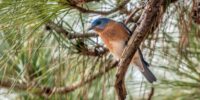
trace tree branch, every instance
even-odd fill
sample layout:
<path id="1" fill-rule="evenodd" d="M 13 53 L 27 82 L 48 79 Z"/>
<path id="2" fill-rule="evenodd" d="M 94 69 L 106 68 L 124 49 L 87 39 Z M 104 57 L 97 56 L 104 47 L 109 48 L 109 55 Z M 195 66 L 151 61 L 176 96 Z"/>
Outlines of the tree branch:
<path id="1" fill-rule="evenodd" d="M 141 43 L 148 34 L 152 27 L 161 19 L 163 14 L 165 10 L 163 10 L 164 6 L 164 1 L 162 0 L 149 0 L 141 17 L 141 21 L 140 25 L 136 28 L 128 42 L 128 44 L 124 50 L 122 57 L 120 61 L 116 75 L 115 88 L 116 92 L 118 96 L 118 100 L 125 100 L 127 92 L 126 94 L 126 90 L 125 85 L 124 79 L 125 81 L 125 75 L 128 68 L 128 66 L 133 56 L 137 50 L 137 49 Z"/>
<path id="2" fill-rule="evenodd" d="M 98 11 L 82 8 L 84 7 L 76 6 L 78 5 L 71 3 L 73 4 L 68 4 L 73 8 L 74 8 L 83 13 L 91 13 L 103 15 L 108 15 L 117 11 L 124 8 L 124 6 L 131 0 L 123 0 L 125 1 L 120 4 L 120 5 L 113 9 L 109 11 Z"/>
<path id="3" fill-rule="evenodd" d="M 94 1 L 98 1 L 97 2 L 101 0 L 67 0 L 68 2 L 76 4 L 82 3 L 86 3 Z"/>
<path id="4" fill-rule="evenodd" d="M 95 1 L 98 2 L 101 0 L 68 0 L 68 2 L 78 5 L 78 4 L 82 4 Z"/>
<path id="5" fill-rule="evenodd" d="M 152 98 L 154 94 L 154 87 L 151 87 L 151 90 L 148 96 L 147 100 L 152 100 Z"/>
<path id="6" fill-rule="evenodd" d="M 79 49 L 79 50 L 78 54 L 79 53 L 86 56 L 101 56 L 105 54 L 109 51 L 107 48 L 101 48 L 104 50 L 96 50 L 98 49 L 91 50 L 87 48 L 83 48 Z"/>
<path id="7" fill-rule="evenodd" d="M 84 38 L 96 37 L 99 36 L 95 33 L 84 33 L 86 34 L 76 33 L 74 34 L 70 33 L 64 29 L 62 28 L 64 27 L 59 26 L 53 22 L 51 21 L 50 21 L 45 25 L 51 29 L 52 29 L 58 33 L 59 34 L 63 35 L 68 39 Z M 95 48 L 96 49 L 81 48 L 78 53 L 83 54 L 81 55 L 92 56 L 101 56 L 107 53 L 108 51 L 108 49 L 102 47 L 102 50 L 98 50 Z"/>
<path id="8" fill-rule="evenodd" d="M 137 12 L 143 8 L 145 7 L 138 7 L 140 8 L 137 7 L 134 9 L 133 10 L 128 17 L 124 22 L 124 24 L 128 24 L 128 23 Z"/>
<path id="9" fill-rule="evenodd" d="M 86 84 L 91 82 L 96 79 L 100 77 L 111 70 L 117 66 L 118 62 L 112 62 L 112 63 L 107 65 L 104 70 L 103 67 L 99 72 L 93 75 L 82 81 L 77 82 L 70 85 L 71 86 L 58 87 L 54 87 L 42 86 L 36 85 L 33 83 L 34 84 L 18 83 L 6 80 L 0 80 L 0 87 L 10 88 L 12 87 L 13 89 L 20 90 L 26 90 L 31 91 L 35 94 L 40 94 L 41 96 L 41 94 L 49 96 L 50 95 L 58 93 L 61 94 L 66 94 L 75 90 L 80 87 L 84 86 Z"/>
<path id="10" fill-rule="evenodd" d="M 62 28 L 64 27 L 59 26 L 53 22 L 51 21 L 50 21 L 46 24 L 47 26 L 48 27 L 54 30 L 59 34 L 61 34 L 65 36 L 65 37 L 69 39 L 82 38 L 96 37 L 99 36 L 95 33 L 84 33 L 86 34 L 76 33 L 74 34 L 70 33 L 64 29 Z"/>

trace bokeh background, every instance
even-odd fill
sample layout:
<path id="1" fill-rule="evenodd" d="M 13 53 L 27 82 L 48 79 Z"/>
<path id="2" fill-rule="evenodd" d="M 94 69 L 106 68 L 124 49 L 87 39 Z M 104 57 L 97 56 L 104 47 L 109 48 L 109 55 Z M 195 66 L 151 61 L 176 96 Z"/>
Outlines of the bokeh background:
<path id="1" fill-rule="evenodd" d="M 0 100 L 41 100 L 45 99 L 56 100 L 114 100 L 117 98 L 114 87 L 115 77 L 117 67 L 108 51 L 103 44 L 100 38 L 93 31 L 86 31 L 93 19 L 100 17 L 105 17 L 110 18 L 119 22 L 123 22 L 129 17 L 131 13 L 135 12 L 134 16 L 130 19 L 127 25 L 132 31 L 137 26 L 137 22 L 141 15 L 148 0 L 0 0 Z M 169 3 L 162 19 L 159 23 L 141 45 L 142 51 L 145 58 L 150 64 L 150 68 L 158 79 L 156 83 L 152 84 L 148 83 L 134 66 L 130 66 L 126 75 L 127 100 L 200 100 L 200 50 L 200 28 L 198 23 L 200 23 L 200 9 L 198 13 L 198 0 L 169 0 Z"/>

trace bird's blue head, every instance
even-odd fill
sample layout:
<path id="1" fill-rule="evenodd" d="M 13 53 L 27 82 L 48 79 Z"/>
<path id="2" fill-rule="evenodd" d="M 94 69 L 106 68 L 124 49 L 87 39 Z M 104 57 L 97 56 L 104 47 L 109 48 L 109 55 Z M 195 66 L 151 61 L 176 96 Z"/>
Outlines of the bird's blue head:
<path id="1" fill-rule="evenodd" d="M 103 30 L 105 27 L 109 22 L 110 21 L 112 21 L 110 19 L 106 18 L 97 18 L 99 19 L 95 19 L 91 24 L 91 25 L 88 30 L 98 29 L 99 30 Z"/>

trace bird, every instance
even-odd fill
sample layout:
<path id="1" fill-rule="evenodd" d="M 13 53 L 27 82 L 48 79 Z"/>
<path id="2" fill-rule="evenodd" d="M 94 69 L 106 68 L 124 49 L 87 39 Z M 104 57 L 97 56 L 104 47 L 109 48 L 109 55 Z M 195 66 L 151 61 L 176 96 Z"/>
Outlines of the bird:
<path id="1" fill-rule="evenodd" d="M 120 60 L 121 57 L 124 49 L 127 44 L 128 41 L 132 33 L 126 25 L 121 22 L 118 22 L 108 18 L 104 18 L 104 17 L 102 18 L 98 18 L 92 21 L 92 22 L 89 28 L 88 27 L 88 31 L 92 30 L 96 32 L 100 37 L 104 43 L 107 48 L 108 48 L 110 52 L 114 57 L 116 60 Z M 140 71 L 147 80 L 148 82 L 152 83 L 156 81 L 157 80 L 153 73 L 150 71 L 149 66 L 149 65 L 145 60 L 140 49 L 141 48 L 137 48 L 137 50 L 130 63 L 132 65 L 136 65 Z"/>

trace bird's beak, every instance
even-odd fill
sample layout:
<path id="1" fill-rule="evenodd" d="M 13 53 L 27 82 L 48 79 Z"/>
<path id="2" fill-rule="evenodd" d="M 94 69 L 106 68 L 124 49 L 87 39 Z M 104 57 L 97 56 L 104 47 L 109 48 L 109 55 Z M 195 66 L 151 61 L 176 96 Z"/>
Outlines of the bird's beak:
<path id="1" fill-rule="evenodd" d="M 90 26 L 87 30 L 89 31 L 94 29 L 94 26 Z"/>

